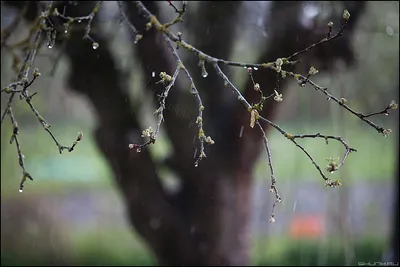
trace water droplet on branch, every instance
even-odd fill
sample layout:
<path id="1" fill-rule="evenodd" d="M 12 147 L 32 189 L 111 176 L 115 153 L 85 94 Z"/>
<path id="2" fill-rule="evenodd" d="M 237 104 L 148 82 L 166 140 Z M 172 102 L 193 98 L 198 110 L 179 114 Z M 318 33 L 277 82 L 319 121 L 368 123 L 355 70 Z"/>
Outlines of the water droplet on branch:
<path id="1" fill-rule="evenodd" d="M 94 50 L 98 49 L 99 45 L 97 42 L 93 42 L 92 46 Z"/>

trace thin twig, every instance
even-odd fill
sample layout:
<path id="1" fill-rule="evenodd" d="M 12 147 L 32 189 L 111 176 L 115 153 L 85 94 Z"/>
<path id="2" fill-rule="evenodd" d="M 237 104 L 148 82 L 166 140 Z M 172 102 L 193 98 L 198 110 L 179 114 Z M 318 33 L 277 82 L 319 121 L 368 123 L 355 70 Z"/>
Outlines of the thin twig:
<path id="1" fill-rule="evenodd" d="M 93 9 L 90 14 L 85 16 L 75 17 L 66 16 L 63 14 L 59 13 L 57 9 L 54 9 L 53 14 L 51 15 L 57 16 L 67 21 L 64 25 L 65 27 L 65 33 L 67 33 L 71 24 L 75 22 L 81 23 L 82 21 L 87 20 L 88 21 L 85 29 L 85 33 L 83 37 L 83 39 L 87 39 L 93 42 L 94 49 L 97 49 L 98 45 L 93 39 L 90 35 L 91 27 L 91 25 L 96 14 L 99 10 L 101 6 L 103 1 L 96 1 L 96 3 Z"/>
<path id="2" fill-rule="evenodd" d="M 298 74 L 294 74 L 293 72 L 286 72 L 288 76 L 289 75 L 295 77 L 295 78 L 300 80 L 301 83 L 306 82 L 304 83 L 308 83 L 311 85 L 317 90 L 321 92 L 327 96 L 327 101 L 332 100 L 337 103 L 351 113 L 356 116 L 360 119 L 368 124 L 379 132 L 385 136 L 387 135 L 390 129 L 386 129 L 380 126 L 379 126 L 370 120 L 366 119 L 368 117 L 379 114 L 386 113 L 386 109 L 380 112 L 374 113 L 368 115 L 364 115 L 363 113 L 355 111 L 346 104 L 346 100 L 337 98 L 330 93 L 329 93 L 327 88 L 323 87 L 320 86 L 311 80 L 303 76 Z M 392 107 L 388 109 L 393 109 L 397 108 L 397 103 L 395 107 Z"/>
<path id="3" fill-rule="evenodd" d="M 281 202 L 283 200 L 282 199 L 279 194 L 278 190 L 276 186 L 276 181 L 273 168 L 272 161 L 271 153 L 268 140 L 265 132 L 263 128 L 259 122 L 257 120 L 256 124 L 258 125 L 261 132 L 263 136 L 263 139 L 268 159 L 268 164 L 270 168 L 271 182 L 270 188 L 269 190 L 270 192 L 275 194 L 275 200 L 272 207 L 272 210 L 270 218 L 270 222 L 274 222 L 275 220 L 275 210 L 276 204 Z"/>
<path id="4" fill-rule="evenodd" d="M 134 26 L 130 21 L 127 16 L 124 10 L 124 8 L 122 2 L 123 1 L 117 1 L 121 16 L 122 16 L 122 21 L 127 25 L 133 35 L 134 35 L 135 39 L 138 34 L 138 32 L 137 30 Z"/>
<path id="5" fill-rule="evenodd" d="M 40 75 L 39 71 L 36 67 L 33 72 L 33 78 L 29 81 L 29 74 L 36 56 L 44 32 L 50 30 L 46 25 L 46 21 L 50 13 L 53 2 L 51 1 L 47 6 L 45 10 L 38 18 L 34 26 L 36 30 L 31 44 L 17 77 L 16 81 L 9 84 L 1 89 L 2 93 L 10 94 L 5 111 L 3 113 L 1 123 L 3 122 L 6 115 L 9 114 L 13 128 L 13 134 L 10 143 L 15 141 L 19 160 L 19 164 L 23 172 L 23 176 L 20 185 L 20 192 L 22 192 L 26 178 L 33 180 L 30 174 L 26 171 L 21 150 L 20 143 L 17 136 L 19 132 L 17 119 L 16 120 L 12 110 L 12 103 L 15 95 L 19 93 L 21 99 L 25 99 L 28 105 L 46 131 L 47 131 L 56 144 L 61 154 L 64 149 L 70 152 L 73 151 L 78 142 L 83 139 L 83 134 L 79 131 L 78 136 L 71 146 L 69 147 L 61 145 L 50 130 L 50 124 L 47 123 L 32 104 L 32 99 L 37 93 L 29 95 L 28 89 Z M 23 88 L 20 90 L 16 89 L 19 86 Z"/>
<path id="6" fill-rule="evenodd" d="M 344 29 L 347 24 L 347 20 L 344 20 L 342 25 L 340 29 L 334 36 L 328 37 L 323 39 L 317 43 L 311 45 L 306 48 L 291 55 L 286 58 L 289 60 L 303 53 L 307 52 L 316 47 L 323 44 L 333 40 L 343 35 Z"/>

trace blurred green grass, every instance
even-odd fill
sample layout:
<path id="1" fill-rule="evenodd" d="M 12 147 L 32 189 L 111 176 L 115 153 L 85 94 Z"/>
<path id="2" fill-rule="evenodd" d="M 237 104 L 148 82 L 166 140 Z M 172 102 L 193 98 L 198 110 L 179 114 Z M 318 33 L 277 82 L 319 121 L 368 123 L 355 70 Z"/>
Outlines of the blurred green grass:
<path id="1" fill-rule="evenodd" d="M 382 255 L 387 247 L 383 239 L 362 238 L 354 242 L 350 249 L 353 251 L 346 251 L 352 255 L 350 259 L 347 258 L 343 242 L 333 237 L 328 238 L 329 241 L 317 240 L 300 240 L 288 239 L 283 237 L 275 238 L 277 237 L 254 241 L 252 252 L 252 261 L 255 266 L 272 266 L 276 265 L 285 266 L 346 266 L 346 260 L 349 260 L 350 266 L 356 266 L 358 262 L 374 262 L 382 260 Z"/>
<path id="2" fill-rule="evenodd" d="M 251 261 L 254 266 L 345 266 L 347 261 L 350 261 L 350 265 L 356 265 L 357 262 L 374 262 L 382 260 L 382 256 L 387 248 L 383 239 L 362 238 L 356 241 L 347 252 L 353 256 L 349 259 L 340 240 L 333 238 L 329 238 L 329 242 L 325 242 L 320 240 L 296 240 L 283 237 L 276 237 L 253 241 L 251 252 Z M 119 243 L 119 237 L 124 232 L 111 230 L 100 238 L 90 234 L 74 233 L 79 236 L 74 244 L 73 253 L 63 257 L 63 263 L 56 260 L 50 260 L 39 255 L 27 257 L 22 257 L 14 252 L 2 252 L 1 257 L 1 266 L 7 266 L 52 265 L 50 264 L 60 265 L 69 264 L 74 265 L 97 266 L 155 266 L 156 262 L 153 256 L 148 252 L 140 248 L 134 247 L 132 242 Z"/>

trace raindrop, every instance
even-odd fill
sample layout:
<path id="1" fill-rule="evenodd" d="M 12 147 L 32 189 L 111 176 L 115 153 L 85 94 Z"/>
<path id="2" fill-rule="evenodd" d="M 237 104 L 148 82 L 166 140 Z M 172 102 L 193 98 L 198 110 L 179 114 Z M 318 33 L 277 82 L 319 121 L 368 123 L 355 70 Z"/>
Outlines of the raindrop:
<path id="1" fill-rule="evenodd" d="M 334 171 L 330 171 L 331 174 L 335 172 Z"/>
<path id="2" fill-rule="evenodd" d="M 258 70 L 258 68 L 256 67 L 252 68 L 255 70 Z"/>
<path id="3" fill-rule="evenodd" d="M 155 72 L 153 70 L 152 75 L 153 79 L 155 76 Z"/>
<path id="4" fill-rule="evenodd" d="M 245 67 L 244 65 L 244 69 L 247 69 L 246 65 Z"/>
<path id="5" fill-rule="evenodd" d="M 205 68 L 205 61 L 202 59 L 201 59 L 198 64 L 198 65 L 201 69 L 201 74 L 203 78 L 205 78 L 209 75 L 208 74 Z"/>
<path id="6" fill-rule="evenodd" d="M 293 210 L 293 212 L 296 210 L 297 202 L 296 200 L 294 203 Z"/>
<path id="7" fill-rule="evenodd" d="M 24 191 L 21 189 L 19 189 L 19 193 L 22 193 Z"/>
<path id="8" fill-rule="evenodd" d="M 239 134 L 239 138 L 241 138 L 243 133 L 244 126 L 241 126 L 240 133 Z"/>
<path id="9" fill-rule="evenodd" d="M 392 35 L 394 34 L 394 31 L 392 27 L 388 26 L 386 28 L 386 33 L 391 36 Z"/>
<path id="10" fill-rule="evenodd" d="M 78 23 L 81 23 L 83 21 L 80 19 L 79 18 Z"/>
<path id="11" fill-rule="evenodd" d="M 92 46 L 94 50 L 98 49 L 99 45 L 97 42 L 93 42 Z"/>
<path id="12" fill-rule="evenodd" d="M 197 149 L 196 147 L 193 158 L 195 158 L 197 153 Z"/>
<path id="13" fill-rule="evenodd" d="M 141 152 L 141 148 L 137 148 L 136 152 L 137 150 L 137 153 L 139 153 Z"/>
<path id="14" fill-rule="evenodd" d="M 328 96 L 327 101 L 330 101 L 331 99 L 331 97 L 329 97 Z"/>
<path id="15" fill-rule="evenodd" d="M 202 71 L 202 77 L 205 78 L 209 75 L 208 74 L 205 68 L 203 68 Z"/>
<path id="16" fill-rule="evenodd" d="M 197 160 L 194 164 L 195 167 L 198 167 L 198 163 Z"/>
<path id="17" fill-rule="evenodd" d="M 390 114 L 388 113 L 383 113 L 387 116 Z"/>
<path id="18" fill-rule="evenodd" d="M 64 32 L 66 35 L 68 32 L 68 30 L 66 28 Z"/>
<path id="19" fill-rule="evenodd" d="M 51 49 L 54 47 L 50 44 L 48 44 L 48 48 Z"/>

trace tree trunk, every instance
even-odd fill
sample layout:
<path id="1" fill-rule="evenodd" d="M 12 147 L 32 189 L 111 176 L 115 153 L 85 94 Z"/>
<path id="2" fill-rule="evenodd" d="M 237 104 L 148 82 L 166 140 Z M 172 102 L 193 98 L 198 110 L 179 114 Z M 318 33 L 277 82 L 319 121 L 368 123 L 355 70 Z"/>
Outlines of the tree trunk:
<path id="1" fill-rule="evenodd" d="M 128 144 L 133 142 L 140 143 L 141 128 L 135 104 L 130 102 L 121 73 L 117 69 L 109 48 L 107 39 L 96 33 L 90 34 L 101 46 L 94 51 L 91 43 L 82 39 L 83 31 L 73 32 L 66 46 L 66 52 L 71 63 L 69 83 L 72 89 L 85 95 L 94 107 L 97 117 L 96 142 L 113 169 L 116 181 L 125 199 L 128 214 L 132 224 L 154 253 L 161 265 L 206 265 L 250 265 L 250 230 L 252 169 L 261 149 L 261 133 L 249 127 L 250 116 L 248 112 L 224 86 L 212 69 L 207 79 L 203 79 L 196 68 L 197 58 L 188 64 L 198 87 L 205 103 L 205 132 L 210 134 L 217 143 L 206 148 L 207 159 L 201 161 L 199 167 L 195 168 L 193 154 L 198 144 L 193 142 L 193 137 L 198 135 L 196 127 L 188 127 L 193 121 L 170 110 L 165 110 L 165 128 L 173 148 L 173 158 L 165 163 L 178 174 L 182 184 L 181 190 L 175 194 L 165 191 L 161 185 L 157 167 L 146 148 L 140 154 L 128 149 Z M 202 23 L 188 25 L 193 30 L 200 25 L 194 45 L 205 52 L 217 57 L 228 59 L 231 53 L 236 15 L 240 2 L 205 2 L 191 19 Z M 281 45 L 271 45 L 271 49 L 263 52 L 259 63 L 285 56 L 303 47 L 294 41 L 297 35 L 302 35 L 302 44 L 311 44 L 312 31 L 305 32 L 294 18 L 289 24 L 285 17 L 297 18 L 300 11 L 300 2 L 274 2 L 272 16 L 268 21 L 274 41 Z M 146 77 L 151 80 L 151 71 L 173 73 L 176 63 L 162 41 L 161 34 L 153 29 L 144 33 L 144 38 L 135 46 Z M 179 80 L 167 100 L 168 104 L 184 107 L 194 112 L 198 107 L 191 108 L 192 97 Z M 261 85 L 265 95 L 269 95 L 275 88 L 276 73 L 257 71 L 254 76 Z M 81 2 L 78 7 L 68 6 L 67 16 L 89 15 L 95 2 Z M 132 4 L 128 9 L 132 21 L 141 32 L 145 23 L 137 14 Z M 244 95 L 250 101 L 257 102 L 258 96 L 248 81 Z M 268 105 L 262 114 L 272 120 L 274 105 Z M 158 17 L 157 5 L 153 2 L 143 2 Z M 144 89 L 155 90 L 155 85 L 151 82 Z M 238 135 L 243 131 L 243 137 Z"/>

